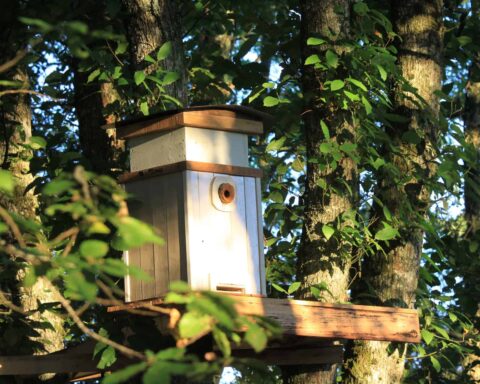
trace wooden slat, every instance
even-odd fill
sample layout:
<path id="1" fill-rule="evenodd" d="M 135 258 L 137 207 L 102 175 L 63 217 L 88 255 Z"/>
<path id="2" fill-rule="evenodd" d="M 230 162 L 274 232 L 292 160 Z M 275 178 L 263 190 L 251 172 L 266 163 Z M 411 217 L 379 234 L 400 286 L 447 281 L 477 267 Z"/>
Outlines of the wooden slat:
<path id="1" fill-rule="evenodd" d="M 214 173 L 218 173 L 238 176 L 255 177 L 261 178 L 263 174 L 261 170 L 253 168 L 227 165 L 201 162 L 187 161 L 177 162 L 177 163 L 160 166 L 140 171 L 125 173 L 119 177 L 118 181 L 123 184 L 132 182 L 138 180 L 163 175 L 190 170 L 191 171 Z"/>
<path id="2" fill-rule="evenodd" d="M 154 254 L 155 288 L 155 292 L 156 298 L 167 293 L 169 280 L 169 259 L 167 250 L 169 246 L 168 229 L 169 224 L 167 216 L 168 206 L 172 196 L 177 193 L 176 189 L 171 183 L 171 175 L 147 180 L 151 189 L 151 194 L 149 206 L 153 213 L 153 220 L 152 224 L 167 244 L 154 244 L 153 249 Z"/>
<path id="3" fill-rule="evenodd" d="M 234 357 L 241 358 L 253 358 L 261 360 L 267 364 L 272 364 L 281 366 L 300 365 L 334 364 L 343 362 L 343 346 L 323 346 L 325 347 L 309 348 L 297 348 L 293 349 L 279 348 L 269 348 L 258 354 L 251 350 L 234 350 L 232 354 Z"/>
<path id="4" fill-rule="evenodd" d="M 185 237 L 185 231 L 180 226 L 180 215 L 183 215 L 183 209 L 181 209 L 181 205 L 183 205 L 183 174 L 177 173 L 168 176 L 167 183 L 164 183 L 164 196 L 169 197 L 165 199 L 168 203 L 166 208 L 167 222 L 168 224 L 167 231 L 168 269 L 169 281 L 176 281 L 182 278 L 181 268 L 182 258 L 180 246 L 181 241 L 180 237 Z"/>
<path id="5" fill-rule="evenodd" d="M 236 300 L 236 307 L 240 314 L 247 315 L 260 315 L 269 317 L 277 321 L 282 327 L 285 334 L 306 337 L 320 337 L 334 339 L 371 340 L 407 342 L 420 343 L 419 321 L 416 310 L 410 309 L 358 305 L 330 304 L 309 301 L 263 298 L 255 296 L 229 294 Z M 112 312 L 144 306 L 145 302 L 137 302 L 122 306 L 110 307 L 107 311 Z M 162 299 L 154 299 L 145 303 L 157 305 L 162 305 Z"/>
<path id="6" fill-rule="evenodd" d="M 263 122 L 258 120 L 245 118 L 245 115 L 240 115 L 227 111 L 216 111 L 216 113 L 211 113 L 214 111 L 202 111 L 188 110 L 176 113 L 172 115 L 162 116 L 147 120 L 142 120 L 117 126 L 117 136 L 121 139 L 129 139 L 146 135 L 158 132 L 171 130 L 186 126 L 200 128 L 212 129 L 249 134 L 263 134 Z"/>

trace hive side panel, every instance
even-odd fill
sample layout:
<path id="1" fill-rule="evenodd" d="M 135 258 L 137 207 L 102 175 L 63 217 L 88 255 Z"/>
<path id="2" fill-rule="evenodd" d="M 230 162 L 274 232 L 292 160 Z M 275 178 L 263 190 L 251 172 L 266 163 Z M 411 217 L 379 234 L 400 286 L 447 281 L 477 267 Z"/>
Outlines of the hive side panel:
<path id="1" fill-rule="evenodd" d="M 168 185 L 169 181 L 168 176 L 161 176 L 163 177 L 152 178 L 149 185 L 151 198 L 151 203 L 150 208 L 153 213 L 153 220 L 152 224 L 164 240 L 166 244 L 154 244 L 154 293 L 156 297 L 160 296 L 166 292 L 168 286 L 169 276 L 169 264 L 167 248 L 168 246 L 168 221 L 167 217 L 168 203 L 167 196 L 169 196 Z"/>
<path id="2" fill-rule="evenodd" d="M 197 161 L 217 164 L 221 164 L 248 167 L 248 136 L 244 134 L 206 129 L 187 127 L 185 128 L 186 144 L 186 160 L 191 161 Z"/>
<path id="3" fill-rule="evenodd" d="M 138 171 L 158 166 L 180 162 L 186 160 L 185 151 L 185 128 L 181 128 L 173 131 L 157 133 L 135 138 L 129 140 L 130 154 L 130 166 L 131 172 Z"/>
<path id="4" fill-rule="evenodd" d="M 209 266 L 205 262 L 204 255 L 208 254 L 205 241 L 205 231 L 209 231 L 209 227 L 205 228 L 205 218 L 202 217 L 200 210 L 201 206 L 199 186 L 199 176 L 201 173 L 193 171 L 185 171 L 185 193 L 187 201 L 185 215 L 187 236 L 186 234 L 186 254 L 188 282 L 193 289 L 209 289 L 209 275 L 208 270 Z"/>
<path id="5" fill-rule="evenodd" d="M 247 263 L 250 291 L 250 293 L 262 294 L 262 272 L 260 268 L 260 259 L 261 261 L 259 242 L 259 224 L 261 227 L 261 223 L 258 222 L 257 197 L 257 191 L 255 178 L 247 177 L 245 179 L 245 207 L 246 217 L 247 239 Z"/>
<path id="6" fill-rule="evenodd" d="M 167 182 L 164 185 L 164 193 L 165 199 L 168 203 L 166 208 L 167 222 L 167 233 L 168 264 L 169 281 L 186 280 L 185 249 L 185 233 L 184 210 L 184 200 L 183 171 L 166 176 L 165 178 Z"/>
<path id="7" fill-rule="evenodd" d="M 137 218 L 146 222 L 152 224 L 153 218 L 151 212 L 148 208 L 150 203 L 149 198 L 149 189 L 145 184 L 146 180 L 143 180 L 131 183 L 126 185 L 126 191 L 134 195 L 134 199 L 129 202 L 129 214 L 133 217 Z M 153 277 L 154 276 L 153 261 L 153 244 L 146 244 L 141 247 L 130 249 L 128 255 L 128 261 L 130 266 L 141 268 L 144 272 Z M 146 282 L 134 278 L 130 276 L 129 278 L 130 292 L 129 296 L 132 301 L 146 298 L 145 294 L 149 295 L 149 287 L 145 286 Z"/>
<path id="8" fill-rule="evenodd" d="M 261 288 L 261 294 L 266 295 L 266 274 L 265 267 L 264 246 L 263 223 L 262 201 L 261 178 L 255 178 L 256 190 L 256 199 L 257 219 L 258 241 L 259 263 L 260 278 Z"/>

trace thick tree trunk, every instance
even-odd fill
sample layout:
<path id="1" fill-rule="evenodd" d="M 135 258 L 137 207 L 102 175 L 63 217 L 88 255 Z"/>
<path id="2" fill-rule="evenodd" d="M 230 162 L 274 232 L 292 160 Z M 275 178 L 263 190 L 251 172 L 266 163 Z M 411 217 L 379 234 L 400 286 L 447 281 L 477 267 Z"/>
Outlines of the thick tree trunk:
<path id="1" fill-rule="evenodd" d="M 380 175 L 376 196 L 401 224 L 399 239 L 382 244 L 384 251 L 365 258 L 363 265 L 362 293 L 374 294 L 380 305 L 407 307 L 414 307 L 424 231 L 417 224 L 423 217 L 429 207 L 430 192 L 427 181 L 434 177 L 435 171 L 432 160 L 435 156 L 434 144 L 436 139 L 436 120 L 439 110 L 439 101 L 434 92 L 441 88 L 442 72 L 441 62 L 443 29 L 442 22 L 442 0 L 406 0 L 404 1 L 392 1 L 392 20 L 396 31 L 401 39 L 398 56 L 398 61 L 403 77 L 416 89 L 423 102 L 412 94 L 400 89 L 395 90 L 396 113 L 409 118 L 409 123 L 397 125 L 387 131 L 397 151 L 390 151 L 384 154 L 386 162 L 396 165 L 399 176 Z M 399 383 L 403 377 L 405 347 L 400 347 L 390 354 L 388 350 L 389 342 L 356 342 L 351 351 L 351 358 L 347 361 L 345 383 Z M 420 144 L 408 144 L 402 136 L 407 131 L 415 132 L 420 138 Z M 383 215 L 381 206 L 376 205 L 373 210 L 374 219 L 380 224 Z"/>
<path id="2" fill-rule="evenodd" d="M 325 300 L 335 302 L 348 300 L 349 273 L 351 262 L 351 246 L 344 243 L 334 235 L 328 241 L 321 230 L 324 225 L 341 226 L 349 224 L 341 215 L 354 207 L 357 196 L 358 180 L 358 172 L 355 162 L 347 157 L 341 159 L 336 169 L 320 167 L 317 161 L 324 156 L 318 147 L 326 139 L 319 124 L 322 119 L 330 130 L 331 139 L 340 143 L 346 140 L 354 142 L 355 132 L 347 114 L 332 102 L 320 101 L 320 95 L 324 80 L 323 74 L 314 70 L 312 65 L 304 69 L 302 80 L 306 111 L 304 118 L 307 152 L 307 177 L 304 198 L 304 214 L 305 218 L 297 265 L 297 278 L 301 283 L 298 298 L 312 298 L 310 287 L 317 284 L 326 284 L 331 294 L 325 293 Z M 349 33 L 350 13 L 350 1 L 314 0 L 305 0 L 301 2 L 303 53 L 304 59 L 313 53 L 324 52 L 328 49 L 333 49 L 341 57 L 342 49 L 335 45 L 335 41 L 346 38 Z M 284 369 L 284 382 L 291 384 L 310 384 L 335 382 L 336 366 L 300 366 Z M 322 36 L 333 43 L 320 46 L 316 51 L 306 45 L 307 37 Z M 324 190 L 319 182 L 322 178 L 328 187 Z M 348 184 L 352 193 L 341 183 L 342 179 Z"/>
<path id="3" fill-rule="evenodd" d="M 471 241 L 478 241 L 480 234 L 480 82 L 470 81 L 466 89 L 466 95 L 464 119 L 466 140 L 471 150 L 469 161 L 465 161 L 465 166 L 466 170 L 464 191 L 465 197 L 465 219 L 467 223 L 467 229 L 465 237 Z M 461 273 L 465 292 L 471 292 L 474 296 L 480 285 L 480 261 L 478 259 L 472 260 L 471 264 L 467 266 L 461 266 Z M 480 382 L 480 355 L 473 353 L 467 355 L 463 362 L 466 378 L 472 382 Z M 472 319 L 478 331 L 480 324 L 480 303 L 475 313 L 467 313 Z"/>
<path id="4" fill-rule="evenodd" d="M 10 170 L 15 177 L 16 185 L 14 196 L 10 198 L 2 198 L 1 204 L 5 206 L 8 210 L 26 218 L 35 219 L 38 205 L 37 199 L 32 190 L 25 193 L 26 187 L 34 180 L 34 176 L 29 172 L 29 162 L 22 160 L 20 154 L 24 150 L 20 145 L 29 141 L 32 134 L 30 101 L 28 95 L 20 94 L 5 97 L 2 101 L 3 110 L 2 121 L 3 126 L 4 140 L 0 145 L 0 155 L 2 159 L 2 168 Z M 64 321 L 62 317 L 50 311 L 38 312 L 39 304 L 51 303 L 56 301 L 51 292 L 47 289 L 43 278 L 39 278 L 35 284 L 29 288 L 19 287 L 18 294 L 18 301 L 25 312 L 33 312 L 29 317 L 33 321 L 49 322 L 54 329 L 37 329 L 39 336 L 31 338 L 42 344 L 46 353 L 54 352 L 64 348 L 64 331 L 63 327 Z M 24 68 L 19 65 L 11 71 L 11 80 L 23 83 L 23 88 L 28 89 L 28 76 Z M 19 270 L 17 277 L 20 282 L 23 278 L 24 270 Z M 49 379 L 51 375 L 43 375 L 42 379 Z"/>
<path id="5" fill-rule="evenodd" d="M 76 113 L 79 125 L 79 131 L 80 145 L 83 153 L 90 162 L 93 170 L 99 173 L 107 173 L 111 168 L 113 161 L 113 143 L 106 130 L 100 127 L 108 122 L 102 113 L 105 106 L 105 102 L 100 84 L 96 82 L 87 85 L 88 72 L 80 72 L 76 63 L 72 66 L 74 73 L 74 84 L 75 94 L 74 101 Z"/>
<path id="6" fill-rule="evenodd" d="M 173 0 L 124 0 L 123 3 L 128 15 L 127 18 L 127 27 L 132 63 L 135 69 L 144 69 L 145 65 L 144 60 L 145 56 L 149 54 L 155 58 L 155 53 L 165 42 L 172 42 L 172 53 L 163 61 L 165 70 L 174 71 L 180 75 L 180 79 L 167 87 L 167 92 L 185 105 L 187 104 L 187 78 L 182 39 L 182 30 L 181 17 L 177 2 Z"/>

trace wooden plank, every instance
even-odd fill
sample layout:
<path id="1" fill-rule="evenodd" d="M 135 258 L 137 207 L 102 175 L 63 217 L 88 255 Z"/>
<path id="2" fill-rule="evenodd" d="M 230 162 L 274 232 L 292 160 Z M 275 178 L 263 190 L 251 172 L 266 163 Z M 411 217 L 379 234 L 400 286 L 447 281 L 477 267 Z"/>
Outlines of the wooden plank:
<path id="1" fill-rule="evenodd" d="M 260 239 L 258 228 L 262 221 L 258 222 L 259 218 L 257 214 L 257 201 L 258 197 L 255 195 L 259 192 L 256 189 L 255 178 L 245 177 L 244 180 L 245 190 L 245 194 L 244 198 L 245 204 L 246 231 L 247 259 L 247 269 L 251 288 L 250 292 L 255 292 L 259 294 L 265 294 L 264 285 L 262 281 L 265 279 L 265 271 L 260 269 L 260 264 L 263 259 L 263 248 L 262 251 L 262 255 L 260 254 L 259 243 L 261 241 L 263 246 L 263 237 Z"/>
<path id="2" fill-rule="evenodd" d="M 236 307 L 240 314 L 247 315 L 259 315 L 266 316 L 275 320 L 282 326 L 285 334 L 306 337 L 320 337 L 334 339 L 371 340 L 420 343 L 419 320 L 417 310 L 398 308 L 358 305 L 332 304 L 310 301 L 264 298 L 251 295 L 240 295 L 228 294 L 236 300 Z M 145 304 L 156 305 L 162 305 L 162 298 L 153 300 L 129 304 L 122 306 L 110 307 L 107 311 L 112 312 L 124 310 L 128 308 L 142 308 Z"/>
<path id="3" fill-rule="evenodd" d="M 229 165 L 209 163 L 189 161 L 183 161 L 176 163 L 152 168 L 140 171 L 125 173 L 118 178 L 119 183 L 126 184 L 138 180 L 178 172 L 182 172 L 187 170 L 199 172 L 216 173 L 239 176 L 254 177 L 262 177 L 263 173 L 262 170 L 248 167 L 242 167 Z"/>
<path id="4" fill-rule="evenodd" d="M 232 354 L 234 357 L 241 358 L 252 358 L 260 360 L 267 364 L 283 366 L 296 365 L 307 365 L 328 364 L 343 363 L 343 347 L 335 345 L 336 346 L 328 346 L 313 348 L 297 348 L 293 349 L 287 348 L 268 348 L 260 353 L 256 353 L 252 350 L 246 349 L 238 350 L 234 350 Z"/>
<path id="5" fill-rule="evenodd" d="M 181 267 L 182 259 L 180 245 L 181 241 L 180 238 L 185 236 L 180 220 L 180 216 L 183 216 L 183 211 L 182 206 L 184 202 L 183 195 L 183 173 L 177 173 L 167 176 L 166 183 L 164 183 L 164 192 L 165 200 L 168 202 L 166 207 L 167 227 L 168 270 L 169 281 L 176 281 L 182 279 Z"/>
<path id="6" fill-rule="evenodd" d="M 116 125 L 117 133 L 117 137 L 121 139 L 129 139 L 157 132 L 167 131 L 186 126 L 235 132 L 258 135 L 263 133 L 263 122 L 257 120 L 245 118 L 246 116 L 238 117 L 241 115 L 233 114 L 229 115 L 218 113 L 213 114 L 209 111 L 201 111 L 187 110 L 172 115 L 155 117 L 147 120 L 134 121 L 129 123 Z"/>
<path id="7" fill-rule="evenodd" d="M 259 261 L 259 265 L 261 288 L 261 294 L 266 295 L 266 273 L 265 266 L 264 243 L 263 222 L 262 201 L 262 197 L 261 178 L 255 178 L 256 194 L 257 220 L 258 242 Z"/>
<path id="8" fill-rule="evenodd" d="M 168 175 L 156 178 L 149 179 L 150 185 L 150 208 L 152 211 L 152 224 L 164 240 L 165 244 L 154 244 L 153 248 L 154 256 L 154 290 L 156 298 L 167 293 L 169 280 L 169 261 L 168 248 L 169 246 L 167 209 L 171 198 L 171 194 L 175 194 L 176 190 L 170 184 L 172 175 Z"/>
<path id="9" fill-rule="evenodd" d="M 132 276 L 127 276 L 125 288 L 130 290 L 126 292 L 126 299 L 130 301 L 135 301 L 143 299 L 142 294 L 142 288 L 141 281 L 137 279 Z M 136 267 L 141 268 L 141 255 L 140 248 L 133 248 L 128 251 L 128 265 Z M 128 205 L 129 214 L 134 217 L 140 217 L 141 207 L 141 201 L 137 200 L 131 200 Z M 136 196 L 139 192 L 139 183 L 131 183 L 125 187 L 127 192 L 132 194 Z"/>

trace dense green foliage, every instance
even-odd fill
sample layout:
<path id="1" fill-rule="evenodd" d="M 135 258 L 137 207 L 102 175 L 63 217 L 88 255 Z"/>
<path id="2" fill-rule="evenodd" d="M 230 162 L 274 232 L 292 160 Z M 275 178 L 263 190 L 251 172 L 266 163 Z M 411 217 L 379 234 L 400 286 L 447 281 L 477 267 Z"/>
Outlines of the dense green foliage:
<path id="1" fill-rule="evenodd" d="M 478 201 L 479 147 L 465 134 L 466 87 L 480 81 L 478 33 L 480 16 L 475 1 L 447 1 L 444 6 L 444 85 L 437 95 L 441 101 L 441 117 L 436 119 L 426 109 L 423 118 L 438 127 L 438 138 L 433 144 L 435 173 L 427 175 L 421 162 L 407 172 L 391 160 L 403 147 L 424 145 L 425 131 L 407 130 L 399 142 L 392 139 L 391 130 L 410 119 L 394 110 L 393 90 L 422 110 L 425 102 L 399 73 L 396 46 L 399 38 L 393 30 L 389 10 L 382 1 L 355 2 L 352 12 L 352 32 L 348 39 L 336 42 L 336 51 L 322 48 L 332 43 L 324 36 L 310 36 L 306 42 L 312 53 L 303 62 L 300 50 L 300 15 L 297 1 L 183 1 L 184 46 L 189 77 L 190 104 L 239 103 L 271 112 L 275 120 L 262 138 L 252 139 L 252 163 L 264 169 L 264 228 L 269 296 L 290 298 L 300 286 L 294 273 L 303 221 L 303 194 L 305 186 L 306 153 L 301 73 L 305 66 L 313 67 L 320 80 L 318 102 L 343 116 L 355 128 L 356 136 L 335 138 L 327 122 L 320 122 L 324 138 L 318 159 L 309 159 L 325 170 L 335 170 L 346 158 L 354 162 L 361 177 L 357 191 L 342 180 L 332 184 L 317 180 L 327 200 L 331 194 L 354 196 L 358 206 L 320 229 L 326 242 L 347 244 L 352 264 L 351 283 L 359 303 L 402 306 L 406 303 L 382 303 L 362 285 L 362 261 L 404 236 L 413 226 L 426 232 L 416 302 L 422 325 L 422 344 L 409 346 L 405 382 L 467 382 L 479 352 L 480 226 L 464 214 L 466 182 L 470 184 Z M 231 344 L 245 342 L 258 352 L 279 332 L 274 323 L 258 317 L 238 317 L 230 300 L 207 292 L 192 292 L 179 282 L 166 297 L 165 324 L 160 325 L 141 312 L 117 319 L 105 313 L 104 305 L 122 300 L 122 277 L 128 273 L 143 275 L 142 271 L 129 269 L 121 262 L 121 251 L 148 242 L 162 242 L 153 229 L 124 213 L 125 201 L 129 198 L 112 177 L 126 168 L 123 156 L 116 156 L 107 176 L 92 173 L 92 161 L 82 155 L 78 142 L 72 67 L 86 76 L 88 85 L 110 84 L 118 97 L 103 108 L 104 115 L 119 119 L 174 108 L 181 104 L 167 92 L 180 75 L 162 68 L 162 63 L 172 52 L 168 41 L 145 58 L 144 69 L 131 68 L 122 6 L 115 0 L 97 2 L 85 1 L 80 6 L 52 0 L 52 13 L 33 1 L 20 1 L 13 21 L 4 24 L 19 43 L 14 52 L 4 55 L 0 66 L 25 49 L 25 54 L 9 69 L 0 71 L 0 103 L 3 118 L 17 101 L 15 92 L 29 91 L 33 117 L 33 136 L 26 141 L 13 140 L 22 132 L 0 130 L 3 149 L 8 141 L 16 150 L 0 171 L 0 353 L 32 353 L 43 349 L 38 330 L 51 327 L 46 320 L 23 311 L 17 297 L 22 289 L 32 287 L 39 277 L 47 280 L 58 298 L 56 303 L 40 305 L 37 312 L 54 311 L 66 315 L 66 346 L 80 343 L 86 330 L 93 333 L 101 367 L 109 367 L 122 352 L 142 361 L 105 378 L 106 383 L 122 382 L 143 372 L 144 383 L 165 382 L 180 374 L 196 380 L 217 374 L 224 366 L 233 365 L 249 374 L 253 365 L 261 376 L 269 372 L 254 362 L 231 358 Z M 412 211 L 409 200 L 399 201 L 400 210 L 393 215 L 378 196 L 380 178 L 402 187 L 419 178 L 427 185 L 431 206 L 426 215 Z M 24 216 L 13 208 L 24 191 L 13 168 L 14 163 L 28 163 L 34 178 L 27 189 L 39 198 L 34 218 Z M 205 336 L 212 337 L 219 352 L 204 351 L 200 354 L 190 347 Z M 332 301 L 328 286 L 323 283 L 309 288 L 317 300 Z M 12 79 L 11 72 L 17 65 L 28 69 L 30 84 Z M 158 338 L 149 337 L 147 330 L 156 330 Z M 96 18 L 83 16 L 94 10 Z M 128 337 L 121 330 L 129 328 Z"/>

